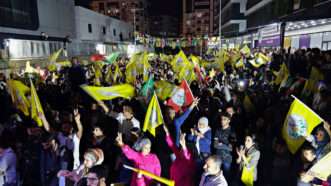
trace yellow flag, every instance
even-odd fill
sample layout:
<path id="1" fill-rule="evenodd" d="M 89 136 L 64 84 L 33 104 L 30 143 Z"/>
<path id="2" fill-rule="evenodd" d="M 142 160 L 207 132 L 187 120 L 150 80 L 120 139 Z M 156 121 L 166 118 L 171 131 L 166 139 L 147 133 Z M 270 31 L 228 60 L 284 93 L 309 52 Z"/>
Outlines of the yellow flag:
<path id="1" fill-rule="evenodd" d="M 129 83 L 134 83 L 136 79 L 136 77 L 138 74 L 136 66 L 136 62 L 135 61 L 131 61 L 128 65 L 127 63 L 125 74 L 126 74 L 126 82 Z"/>
<path id="2" fill-rule="evenodd" d="M 179 73 L 183 68 L 189 64 L 190 64 L 190 63 L 183 51 L 181 50 L 174 58 L 171 62 L 171 64 L 175 72 Z"/>
<path id="3" fill-rule="evenodd" d="M 126 165 L 122 165 L 126 168 L 134 171 L 143 175 L 153 179 L 168 186 L 175 186 L 175 182 L 173 180 L 169 180 L 169 179 L 158 176 L 147 171 L 141 169 L 137 169 Z"/>
<path id="4" fill-rule="evenodd" d="M 331 168 L 330 164 L 331 160 L 331 152 L 329 152 L 320 159 L 308 170 L 308 174 L 312 176 L 320 179 L 324 181 L 328 181 L 327 180 L 331 173 Z"/>
<path id="5" fill-rule="evenodd" d="M 149 77 L 149 72 L 151 68 L 151 66 L 148 61 L 148 57 L 147 52 L 144 53 L 143 64 L 143 71 L 142 71 L 144 82 L 148 81 Z"/>
<path id="6" fill-rule="evenodd" d="M 179 72 L 178 77 L 179 80 L 183 80 L 185 79 L 186 81 L 190 83 L 191 82 L 196 79 L 196 75 L 194 71 L 194 66 L 192 64 L 188 64 Z"/>
<path id="7" fill-rule="evenodd" d="M 276 78 L 274 82 L 276 85 L 280 85 L 282 82 L 287 80 L 289 75 L 289 72 L 285 63 L 284 62 L 281 66 L 280 70 L 277 74 Z"/>
<path id="8" fill-rule="evenodd" d="M 161 53 L 160 56 L 160 60 L 163 61 L 170 63 L 171 59 L 171 57 L 165 54 Z"/>
<path id="9" fill-rule="evenodd" d="M 122 85 L 117 85 L 109 87 L 99 87 L 83 85 L 80 87 L 85 91 L 93 98 L 97 101 L 105 100 L 109 100 L 120 97 L 128 99 L 131 99 L 135 94 L 135 89 L 132 85 L 128 84 L 120 84 Z"/>
<path id="10" fill-rule="evenodd" d="M 235 67 L 238 68 L 244 68 L 245 66 L 243 60 L 243 58 L 241 58 L 235 63 Z"/>
<path id="11" fill-rule="evenodd" d="M 193 55 L 191 55 L 191 59 L 194 64 L 200 64 L 200 60 L 197 56 Z"/>
<path id="12" fill-rule="evenodd" d="M 119 77 L 122 77 L 122 73 L 118 65 L 119 64 L 115 64 L 115 70 L 113 78 L 113 82 L 116 82 Z"/>
<path id="13" fill-rule="evenodd" d="M 105 81 L 108 82 L 114 82 L 114 75 L 112 69 L 112 65 L 109 65 L 107 69 L 107 71 L 105 75 Z"/>
<path id="14" fill-rule="evenodd" d="M 250 63 L 255 67 L 258 68 L 263 65 L 267 64 L 270 60 L 268 57 L 261 53 L 257 53 L 256 55 L 255 53 L 255 59 L 249 60 L 247 61 Z"/>
<path id="15" fill-rule="evenodd" d="M 155 129 L 160 125 L 164 123 L 162 114 L 161 109 L 159 104 L 158 99 L 155 93 L 154 94 L 149 104 L 145 118 L 143 129 L 144 133 L 145 132 L 148 130 L 154 137 L 155 135 Z"/>
<path id="16" fill-rule="evenodd" d="M 267 56 L 260 52 L 256 54 L 256 59 L 259 64 L 266 64 L 271 61 L 270 57 Z"/>
<path id="17" fill-rule="evenodd" d="M 155 84 L 156 90 L 155 90 L 157 95 L 160 100 L 165 100 L 171 96 L 173 91 L 176 86 L 173 84 L 172 84 L 165 80 L 163 80 L 155 82 Z"/>
<path id="18" fill-rule="evenodd" d="M 56 62 L 56 61 L 63 50 L 63 48 L 60 49 L 49 56 L 49 62 Z"/>
<path id="19" fill-rule="evenodd" d="M 283 138 L 284 138 L 291 153 L 294 154 L 304 142 L 305 140 L 306 139 L 302 136 L 309 135 L 312 131 L 313 129 L 323 121 L 318 115 L 302 102 L 299 99 L 295 98 L 291 105 L 283 126 L 282 132 Z"/>
<path id="20" fill-rule="evenodd" d="M 34 86 L 31 80 L 30 79 L 31 89 L 31 119 L 32 117 L 33 121 L 34 119 L 40 128 L 43 124 L 42 121 L 39 117 L 39 113 L 44 114 L 43 109 L 41 105 L 40 101 Z"/>
<path id="21" fill-rule="evenodd" d="M 68 60 L 64 60 L 66 61 L 61 61 L 56 63 L 56 64 L 61 66 L 64 67 L 71 67 L 72 65 L 70 61 Z"/>
<path id="22" fill-rule="evenodd" d="M 126 66 L 126 81 L 127 83 L 131 83 L 135 82 L 136 78 L 136 76 L 142 74 L 143 76 L 144 81 L 147 81 L 149 77 L 149 73 L 148 73 L 151 68 L 151 66 L 148 62 L 148 54 L 147 52 L 143 52 L 145 53 L 136 54 L 130 59 L 130 63 Z"/>
<path id="23" fill-rule="evenodd" d="M 30 105 L 29 101 L 25 95 L 26 94 L 30 91 L 30 88 L 25 85 L 20 81 L 16 80 L 8 80 L 8 83 L 7 83 L 9 91 L 10 92 L 13 103 L 16 105 L 19 110 L 20 110 L 27 116 L 29 115 L 29 111 Z"/>
<path id="24" fill-rule="evenodd" d="M 102 73 L 102 63 L 97 63 L 95 62 L 93 66 L 94 67 L 95 75 L 94 83 L 96 86 L 100 86 L 101 85 Z"/>
<path id="25" fill-rule="evenodd" d="M 318 81 L 323 80 L 324 78 L 323 74 L 315 67 L 312 67 L 309 79 L 305 82 L 305 85 L 303 89 L 302 94 L 306 94 L 309 95 L 311 93 L 316 93 L 317 91 L 317 85 Z"/>
<path id="26" fill-rule="evenodd" d="M 233 51 L 231 56 L 230 54 L 230 60 L 231 64 L 234 64 L 238 62 L 238 61 L 242 59 L 242 57 L 240 53 L 236 51 Z"/>
<path id="27" fill-rule="evenodd" d="M 251 51 L 249 47 L 246 45 L 239 51 L 246 57 L 246 58 L 250 56 L 251 55 Z"/>

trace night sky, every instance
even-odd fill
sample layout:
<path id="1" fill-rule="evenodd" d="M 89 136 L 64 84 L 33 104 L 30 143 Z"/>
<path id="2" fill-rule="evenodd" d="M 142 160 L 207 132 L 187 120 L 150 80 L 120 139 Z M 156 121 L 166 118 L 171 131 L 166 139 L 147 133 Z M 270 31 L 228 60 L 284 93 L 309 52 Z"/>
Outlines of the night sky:
<path id="1" fill-rule="evenodd" d="M 177 17 L 180 16 L 181 8 L 181 0 L 150 0 L 152 5 L 152 7 L 151 14 L 154 15 L 163 14 L 177 16 Z"/>
<path id="2" fill-rule="evenodd" d="M 150 14 L 153 15 L 157 15 L 161 14 L 172 15 L 177 17 L 180 16 L 181 8 L 181 4 L 182 0 L 149 0 L 151 3 L 151 7 Z M 89 2 L 92 0 L 75 0 L 76 4 L 77 5 L 89 8 Z"/>

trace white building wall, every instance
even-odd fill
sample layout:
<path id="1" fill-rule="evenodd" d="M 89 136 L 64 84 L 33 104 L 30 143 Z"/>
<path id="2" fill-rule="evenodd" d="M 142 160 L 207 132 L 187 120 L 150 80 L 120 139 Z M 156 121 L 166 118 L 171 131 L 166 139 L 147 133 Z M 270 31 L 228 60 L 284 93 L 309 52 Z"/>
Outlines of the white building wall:
<path id="1" fill-rule="evenodd" d="M 74 13 L 75 9 L 74 0 L 37 0 L 38 7 L 39 27 L 37 30 L 29 30 L 17 29 L 5 27 L 0 27 L 0 32 L 9 33 L 20 34 L 35 35 L 40 36 L 41 32 L 45 32 L 47 34 L 51 37 L 64 37 L 68 35 L 72 38 L 75 38 L 75 34 Z"/>
<path id="2" fill-rule="evenodd" d="M 295 49 L 299 49 L 299 36 L 293 36 L 291 42 L 291 47 Z"/>
<path id="3" fill-rule="evenodd" d="M 132 32 L 133 28 L 131 24 L 103 15 L 82 7 L 76 7 L 75 10 L 76 14 L 75 17 L 77 37 L 77 40 L 88 41 L 94 41 L 103 43 L 104 42 L 120 42 L 120 33 L 122 33 L 123 39 L 124 41 L 129 39 L 130 32 Z M 88 24 L 92 24 L 92 33 L 89 33 Z M 106 29 L 106 34 L 103 33 L 103 27 L 107 28 Z"/>
<path id="4" fill-rule="evenodd" d="M 310 48 L 321 48 L 322 46 L 323 33 L 317 33 L 315 34 L 311 34 L 310 37 Z"/>

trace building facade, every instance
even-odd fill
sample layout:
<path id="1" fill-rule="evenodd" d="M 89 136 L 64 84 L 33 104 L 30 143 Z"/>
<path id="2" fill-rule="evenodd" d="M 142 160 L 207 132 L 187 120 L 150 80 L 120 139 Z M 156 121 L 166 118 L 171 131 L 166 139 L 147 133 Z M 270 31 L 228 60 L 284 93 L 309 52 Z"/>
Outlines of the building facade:
<path id="1" fill-rule="evenodd" d="M 291 47 L 296 49 L 301 48 L 312 48 L 316 47 L 325 50 L 331 50 L 331 21 L 330 17 L 331 1 L 327 0 L 247 0 L 244 15 L 247 26 L 245 32 L 238 32 L 238 36 L 230 36 L 225 38 L 222 43 L 231 47 L 242 44 L 247 44 L 253 47 L 280 47 L 283 43 L 285 48 Z M 284 41 L 281 37 L 281 22 L 284 26 Z M 222 31 L 224 26 L 222 25 Z"/>
<path id="2" fill-rule="evenodd" d="M 135 31 L 142 33 L 149 33 L 149 28 L 148 9 L 150 5 L 148 0 L 92 0 L 90 5 L 91 9 L 97 12 L 123 21 L 128 22 L 134 25 L 135 25 Z"/>
<path id="3" fill-rule="evenodd" d="M 95 12 L 81 7 L 75 7 L 73 0 L 27 0 L 27 3 L 22 3 L 18 0 L 6 0 L 7 4 L 0 4 L 0 14 L 3 19 L 0 22 L 0 57 L 10 61 L 44 61 L 54 52 L 61 48 L 65 48 L 67 57 L 78 56 L 87 56 L 97 53 L 108 54 L 113 51 L 127 51 L 123 46 L 128 45 L 132 38 L 133 32 L 133 28 L 131 24 Z M 21 12 L 24 12 L 24 16 L 20 17 Z"/>
<path id="4" fill-rule="evenodd" d="M 247 0 L 183 0 L 183 10 L 181 30 L 183 35 L 191 35 L 195 36 L 200 35 L 219 36 L 220 32 L 220 24 L 222 25 L 221 30 L 223 36 L 227 37 L 239 34 L 238 33 L 246 31 L 246 22 L 244 14 L 246 10 L 246 6 Z"/>
<path id="5" fill-rule="evenodd" d="M 213 0 L 183 0 L 182 22 L 181 29 L 181 34 L 184 36 L 201 36 L 210 35 L 213 33 L 212 29 L 214 20 L 212 19 L 213 15 L 212 11 L 210 10 L 213 10 Z"/>
<path id="6" fill-rule="evenodd" d="M 177 17 L 166 15 L 159 15 L 155 16 L 151 16 L 150 19 L 150 35 L 158 37 L 175 37 L 179 36 L 179 21 Z"/>
<path id="7" fill-rule="evenodd" d="M 218 2 L 215 7 L 214 10 L 218 10 L 215 13 L 219 10 L 222 9 L 214 17 L 214 33 L 215 35 L 220 33 L 220 27 L 221 29 L 221 33 L 223 37 L 226 37 L 238 35 L 238 34 L 246 31 L 246 20 L 244 14 L 246 10 L 246 6 L 247 0 L 215 0 Z M 218 14 L 221 13 L 221 19 Z M 220 7 L 220 2 L 221 4 L 221 8 Z"/>

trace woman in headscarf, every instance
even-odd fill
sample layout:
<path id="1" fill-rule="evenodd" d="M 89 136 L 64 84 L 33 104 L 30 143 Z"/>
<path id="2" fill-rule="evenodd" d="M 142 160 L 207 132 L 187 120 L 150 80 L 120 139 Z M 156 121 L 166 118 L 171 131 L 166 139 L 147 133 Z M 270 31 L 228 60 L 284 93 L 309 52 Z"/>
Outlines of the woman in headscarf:
<path id="1" fill-rule="evenodd" d="M 330 152 L 331 148 L 330 138 L 331 134 L 330 126 L 329 123 L 325 122 L 324 123 L 323 127 L 317 128 L 315 135 L 309 135 L 305 136 L 306 140 L 311 143 L 312 147 L 315 149 L 316 159 L 318 160 L 320 159 L 329 152 Z"/>
<path id="2" fill-rule="evenodd" d="M 123 143 L 122 135 L 123 134 L 119 133 L 116 139 L 117 144 L 121 148 L 123 153 L 129 160 L 133 161 L 135 168 L 147 171 L 158 176 L 160 176 L 161 172 L 161 168 L 159 159 L 158 158 L 155 154 L 150 153 L 151 149 L 151 142 L 148 138 L 144 138 L 140 140 L 139 145 L 135 148 L 139 151 L 138 152 Z M 151 185 L 152 181 L 152 179 L 148 177 L 138 174 L 134 173 L 132 176 L 131 182 L 130 186 L 147 186 Z"/>
<path id="3" fill-rule="evenodd" d="M 195 129 L 191 129 L 191 133 L 188 137 L 188 140 L 194 143 L 198 152 L 199 156 L 200 159 L 204 160 L 209 156 L 211 152 L 211 147 L 210 149 L 211 143 L 211 130 L 208 124 L 208 119 L 205 117 L 201 117 L 198 122 L 197 128 Z"/>

